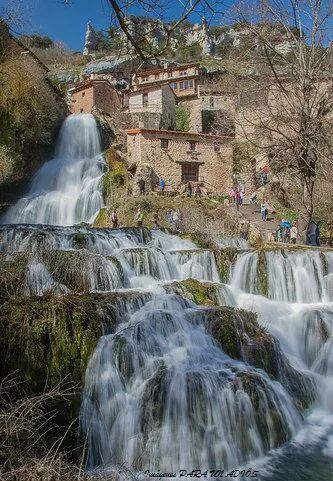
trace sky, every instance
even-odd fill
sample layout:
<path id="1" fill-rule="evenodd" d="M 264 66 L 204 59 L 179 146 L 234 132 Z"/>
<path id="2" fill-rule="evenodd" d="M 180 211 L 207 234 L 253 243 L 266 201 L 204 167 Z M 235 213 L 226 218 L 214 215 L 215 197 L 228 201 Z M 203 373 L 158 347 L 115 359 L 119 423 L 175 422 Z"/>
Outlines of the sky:
<path id="1" fill-rule="evenodd" d="M 111 11 L 107 0 L 69 0 L 67 5 L 61 0 L 0 0 L 0 5 L 4 5 L 12 9 L 14 7 L 25 20 L 24 24 L 16 26 L 17 33 L 36 33 L 49 36 L 55 41 L 61 41 L 68 47 L 75 51 L 82 51 L 84 44 L 84 40 L 87 22 L 90 21 L 96 30 L 106 30 L 110 24 Z M 175 18 L 179 12 L 180 4 L 179 0 L 168 0 L 169 6 L 170 18 Z M 191 21 L 197 23 L 201 21 L 200 14 L 192 16 Z M 142 13 L 138 10 L 137 14 Z"/>

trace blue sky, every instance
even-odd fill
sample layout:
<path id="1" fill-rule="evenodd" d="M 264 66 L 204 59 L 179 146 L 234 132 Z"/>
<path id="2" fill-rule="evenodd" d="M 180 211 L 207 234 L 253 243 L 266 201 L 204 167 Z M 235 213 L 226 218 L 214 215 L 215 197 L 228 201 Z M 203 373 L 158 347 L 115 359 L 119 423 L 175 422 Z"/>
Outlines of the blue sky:
<path id="1" fill-rule="evenodd" d="M 10 4 L 17 3 L 18 8 L 21 12 L 23 17 L 27 19 L 26 23 L 18 28 L 21 33 L 37 33 L 50 36 L 54 40 L 63 42 L 72 49 L 78 51 L 83 49 L 84 39 L 87 21 L 91 21 L 95 29 L 100 30 L 106 30 L 110 23 L 110 8 L 107 0 L 69 0 L 69 5 L 65 5 L 61 0 L 0 0 L 0 4 Z M 179 0 L 165 0 L 169 5 L 170 18 L 176 18 L 179 13 L 179 9 L 180 5 Z M 191 21 L 196 22 L 200 22 L 200 15 L 197 14 L 192 16 Z"/>

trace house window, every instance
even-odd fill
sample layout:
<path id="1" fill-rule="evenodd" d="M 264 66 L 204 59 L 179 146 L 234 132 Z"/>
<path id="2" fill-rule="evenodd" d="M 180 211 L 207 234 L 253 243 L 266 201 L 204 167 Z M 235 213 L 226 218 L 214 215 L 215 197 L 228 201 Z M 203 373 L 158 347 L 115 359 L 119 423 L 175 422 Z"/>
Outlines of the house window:
<path id="1" fill-rule="evenodd" d="M 180 72 L 180 76 L 186 76 L 187 75 L 187 71 L 185 70 L 181 71 Z"/>
<path id="2" fill-rule="evenodd" d="M 179 82 L 179 90 L 183 90 L 184 88 L 184 82 Z"/>
<path id="3" fill-rule="evenodd" d="M 173 82 L 171 85 L 171 86 L 174 90 L 178 90 L 178 83 L 177 82 Z"/>
<path id="4" fill-rule="evenodd" d="M 148 82 L 149 81 L 149 77 L 147 75 L 146 77 L 142 77 L 142 82 Z"/>
<path id="5" fill-rule="evenodd" d="M 188 89 L 189 85 L 188 81 L 186 81 L 188 80 L 184 81 L 184 89 Z"/>
<path id="6" fill-rule="evenodd" d="M 220 152 L 220 144 L 214 144 L 214 151 L 216 152 Z"/>
<path id="7" fill-rule="evenodd" d="M 161 149 L 166 150 L 168 150 L 168 139 L 161 139 Z"/>
<path id="8" fill-rule="evenodd" d="M 195 151 L 196 149 L 196 142 L 194 141 L 190 141 L 189 144 L 189 150 L 191 151 Z"/>
<path id="9" fill-rule="evenodd" d="M 186 164 L 182 164 L 182 174 L 181 172 L 183 182 L 187 182 L 192 181 L 197 182 L 199 179 L 199 166 L 198 164 L 190 163 L 184 163 Z"/>
<path id="10" fill-rule="evenodd" d="M 143 103 L 143 107 L 148 107 L 148 93 L 143 93 L 142 98 Z"/>
<path id="11" fill-rule="evenodd" d="M 214 108 L 214 97 L 210 97 L 209 102 L 210 107 L 213 108 Z"/>
<path id="12" fill-rule="evenodd" d="M 193 88 L 193 80 L 189 80 L 188 83 L 189 81 L 189 88 Z"/>

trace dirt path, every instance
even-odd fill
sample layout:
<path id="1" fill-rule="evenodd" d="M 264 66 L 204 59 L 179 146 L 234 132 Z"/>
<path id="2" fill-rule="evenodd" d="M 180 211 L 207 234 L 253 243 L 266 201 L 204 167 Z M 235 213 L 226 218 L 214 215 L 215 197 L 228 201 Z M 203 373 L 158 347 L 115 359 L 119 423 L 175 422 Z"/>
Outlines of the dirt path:
<path id="1" fill-rule="evenodd" d="M 276 219 L 274 214 L 268 214 L 266 222 L 262 221 L 261 216 L 260 208 L 260 204 L 252 204 L 240 206 L 239 211 L 241 217 L 247 219 L 254 228 L 258 229 L 262 237 L 263 241 L 267 241 L 271 232 L 275 232 L 278 226 L 278 220 Z M 236 208 L 233 204 L 230 208 L 236 210 Z"/>

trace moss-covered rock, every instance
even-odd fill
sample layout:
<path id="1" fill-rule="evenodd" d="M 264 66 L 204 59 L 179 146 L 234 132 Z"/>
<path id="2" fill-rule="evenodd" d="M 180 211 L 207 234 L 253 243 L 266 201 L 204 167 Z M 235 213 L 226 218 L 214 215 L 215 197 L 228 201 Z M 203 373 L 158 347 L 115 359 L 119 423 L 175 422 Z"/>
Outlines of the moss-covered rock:
<path id="1" fill-rule="evenodd" d="M 60 298 L 49 297 L 35 298 L 12 298 L 3 304 L 0 315 L 1 332 L 0 337 L 1 351 L 0 355 L 1 363 L 0 371 L 2 376 L 17 370 L 28 382 L 31 391 L 36 392 L 43 388 L 46 380 L 50 388 L 54 386 L 63 378 L 81 384 L 89 357 L 108 323 L 107 328 L 111 329 L 115 319 L 109 315 L 107 319 L 101 315 L 98 306 L 99 296 L 67 296 Z"/>
<path id="2" fill-rule="evenodd" d="M 236 393 L 238 390 L 245 391 L 251 400 L 254 409 L 255 417 L 254 421 L 259 431 L 265 450 L 269 450 L 276 447 L 280 446 L 291 438 L 292 434 L 280 411 L 279 411 L 275 402 L 274 395 L 270 391 L 269 386 L 263 377 L 256 373 L 250 372 L 244 372 L 238 374 L 232 385 Z M 239 423 L 241 429 L 243 423 Z"/>
<path id="3" fill-rule="evenodd" d="M 299 372 L 292 368 L 286 357 L 282 354 L 279 344 L 263 327 L 258 324 L 256 314 L 242 309 L 238 309 L 224 306 L 219 308 L 207 311 L 207 328 L 212 335 L 221 346 L 225 353 L 234 359 L 241 360 L 255 367 L 263 370 L 273 379 L 281 382 L 294 398 L 301 409 L 308 407 L 314 398 L 314 384 L 312 379 Z"/>
<path id="4" fill-rule="evenodd" d="M 218 286 L 211 283 L 200 282 L 194 279 L 185 279 L 187 280 L 178 281 L 171 283 L 173 284 L 165 285 L 164 287 L 166 291 L 171 293 L 175 293 L 184 297 L 199 305 L 206 306 L 215 306 L 219 305 L 219 297 Z"/>
<path id="5" fill-rule="evenodd" d="M 258 284 L 259 292 L 261 295 L 268 296 L 268 278 L 267 263 L 266 256 L 264 251 L 259 251 L 258 254 Z"/>
<path id="6" fill-rule="evenodd" d="M 162 424 L 166 398 L 167 394 L 167 367 L 162 363 L 158 368 L 155 374 L 147 383 L 141 401 L 141 429 L 145 439 L 147 439 L 149 432 L 160 428 Z"/>
<path id="7" fill-rule="evenodd" d="M 222 249 L 215 245 L 214 244 L 213 249 L 217 267 L 222 281 L 226 283 L 229 281 L 230 275 L 230 270 L 236 259 L 239 251 L 234 247 L 228 247 Z"/>

